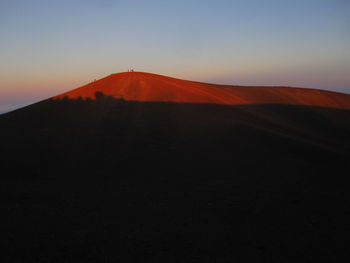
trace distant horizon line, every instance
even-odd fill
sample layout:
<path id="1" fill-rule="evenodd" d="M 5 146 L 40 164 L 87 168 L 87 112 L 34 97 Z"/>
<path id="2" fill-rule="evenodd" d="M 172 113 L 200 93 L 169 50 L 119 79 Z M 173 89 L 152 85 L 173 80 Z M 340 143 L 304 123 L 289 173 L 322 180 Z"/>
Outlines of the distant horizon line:
<path id="1" fill-rule="evenodd" d="M 331 88 L 328 89 L 324 88 L 312 88 L 295 85 L 255 85 L 229 84 L 217 83 L 208 81 L 192 80 L 186 78 L 174 77 L 167 75 L 145 71 L 139 71 L 133 68 L 131 68 L 126 71 L 123 71 L 111 73 L 103 77 L 97 79 L 97 78 L 91 81 L 77 87 L 74 87 L 56 94 L 48 95 L 46 94 L 41 96 L 39 95 L 33 98 L 27 100 L 22 98 L 20 99 L 8 100 L 8 103 L 6 103 L 6 100 L 0 102 L 0 114 L 4 114 L 6 113 L 32 104 L 58 95 L 70 90 L 79 88 L 87 85 L 91 83 L 108 77 L 113 75 L 122 74 L 137 74 L 137 73 L 154 75 L 192 82 L 227 87 L 270 87 L 291 88 L 300 89 L 317 90 L 325 92 L 333 93 L 337 93 L 346 95 L 350 95 L 350 86 L 349 88 L 349 92 L 344 91 L 346 88 L 339 90 L 335 90 Z"/>

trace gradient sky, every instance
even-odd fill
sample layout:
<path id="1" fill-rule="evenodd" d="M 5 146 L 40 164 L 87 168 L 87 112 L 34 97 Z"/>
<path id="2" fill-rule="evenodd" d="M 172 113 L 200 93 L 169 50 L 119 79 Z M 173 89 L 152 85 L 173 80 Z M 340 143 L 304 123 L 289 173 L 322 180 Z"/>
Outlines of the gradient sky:
<path id="1" fill-rule="evenodd" d="M 311 88 L 317 88 L 350 93 L 350 0 L 175 0 L 62 0 L 58 1 L 40 0 L 0 0 L 0 113 L 72 89 L 109 74 L 124 71 L 131 67 L 138 71 L 143 71 L 206 82 L 247 85 L 287 85 Z"/>

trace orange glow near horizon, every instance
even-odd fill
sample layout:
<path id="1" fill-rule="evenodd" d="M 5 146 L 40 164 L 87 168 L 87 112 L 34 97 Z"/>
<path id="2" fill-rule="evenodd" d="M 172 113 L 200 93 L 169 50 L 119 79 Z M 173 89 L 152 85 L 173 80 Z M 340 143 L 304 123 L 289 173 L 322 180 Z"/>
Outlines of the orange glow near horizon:
<path id="1" fill-rule="evenodd" d="M 238 85 L 290 86 L 319 89 L 350 93 L 350 62 L 348 24 L 350 5 L 347 1 L 320 1 L 316 4 L 311 1 L 268 1 L 253 0 L 248 2 L 243 0 L 231 1 L 163 1 L 71 1 L 67 0 L 55 1 L 35 0 L 37 1 L 0 1 L 1 18 L 0 27 L 1 42 L 0 47 L 0 109 L 6 104 L 16 104 L 20 107 L 24 103 L 34 102 L 84 85 L 95 79 L 100 79 L 113 73 L 124 72 L 131 67 L 138 71 L 150 72 L 176 78 L 217 84 Z"/>
<path id="2" fill-rule="evenodd" d="M 104 72 L 101 74 L 87 74 L 83 72 L 78 73 L 72 72 L 66 78 L 63 73 L 51 75 L 39 74 L 28 75 L 21 78 L 4 78 L 0 87 L 0 113 L 9 110 L 45 99 L 86 85 L 97 79 L 105 78 L 106 75 L 111 75 Z M 255 80 L 242 70 L 240 74 L 233 76 L 226 72 L 215 72 L 219 75 L 216 77 L 199 71 L 190 73 L 196 77 L 190 80 L 194 80 L 206 83 L 233 85 L 249 85 L 256 86 L 260 85 L 267 86 L 294 86 L 305 87 L 302 81 L 282 81 L 283 77 L 278 78 L 269 77 L 266 81 L 260 80 Z M 186 76 L 191 74 L 184 72 L 177 72 L 172 76 L 184 79 L 188 79 Z M 229 81 L 232 79 L 236 79 L 238 81 Z M 294 83 L 301 85 L 289 85 Z M 339 79 L 345 81 L 346 81 L 346 76 L 345 79 Z M 268 79 L 274 79 L 273 82 Z M 340 91 L 346 92 L 346 89 Z"/>

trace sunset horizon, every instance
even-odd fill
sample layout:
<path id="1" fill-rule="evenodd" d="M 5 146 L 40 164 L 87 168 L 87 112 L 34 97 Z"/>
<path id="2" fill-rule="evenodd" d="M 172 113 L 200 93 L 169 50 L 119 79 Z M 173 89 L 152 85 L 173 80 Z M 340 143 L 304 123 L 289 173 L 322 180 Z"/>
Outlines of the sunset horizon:
<path id="1" fill-rule="evenodd" d="M 42 0 L 31 1 L 1 1 L 1 9 L 0 32 L 2 36 L 0 47 L 0 113 L 29 104 L 80 86 L 113 73 L 123 72 L 132 67 L 137 70 L 201 82 L 230 85 L 287 86 L 327 90 L 345 93 L 350 93 L 350 81 L 349 22 L 347 14 L 350 9 L 350 4 L 345 1 L 291 1 L 282 3 L 272 0 L 262 3 L 258 1 L 245 2 L 241 0 L 212 2 L 203 0 L 200 5 L 195 1 L 173 3 L 168 1 L 116 1 L 111 0 L 97 1 L 62 1 L 53 4 Z M 177 18 L 177 13 L 181 14 L 181 19 Z"/>
<path id="2" fill-rule="evenodd" d="M 164 0 L 0 0 L 0 174 L 1 194 L 0 241 L 1 247 L 0 262 L 9 263 L 68 262 L 85 263 L 211 263 L 350 262 L 348 250 L 350 211 L 349 179 L 350 155 L 350 0 L 180 0 L 176 1 Z"/>

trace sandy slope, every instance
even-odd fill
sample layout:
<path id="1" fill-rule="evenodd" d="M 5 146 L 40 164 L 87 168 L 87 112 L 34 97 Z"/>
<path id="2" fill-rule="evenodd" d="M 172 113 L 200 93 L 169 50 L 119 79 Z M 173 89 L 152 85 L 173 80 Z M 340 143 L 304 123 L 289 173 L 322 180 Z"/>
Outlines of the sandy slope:
<path id="1" fill-rule="evenodd" d="M 144 73 L 122 73 L 113 75 L 61 95 L 0 116 L 0 178 L 1 192 L 0 243 L 1 247 L 0 262 L 201 262 L 347 262 L 350 213 L 348 174 L 350 167 L 350 126 L 349 95 L 316 90 L 278 87 L 247 87 L 211 85 Z M 94 99 L 97 91 L 101 94 Z"/>
<path id="2" fill-rule="evenodd" d="M 254 104 L 285 104 L 298 105 L 319 106 L 346 109 L 350 109 L 350 95 L 342 94 L 320 90 L 299 88 L 283 87 L 228 86 L 226 85 L 217 85 L 184 80 L 153 74 L 140 72 L 116 73 L 81 87 L 54 97 L 55 98 L 61 98 L 65 97 L 72 98 L 95 98 L 95 92 L 103 92 L 105 96 L 112 96 L 116 98 L 123 98 L 124 100 L 137 101 L 170 102 L 193 103 L 205 103 L 231 105 Z"/>

